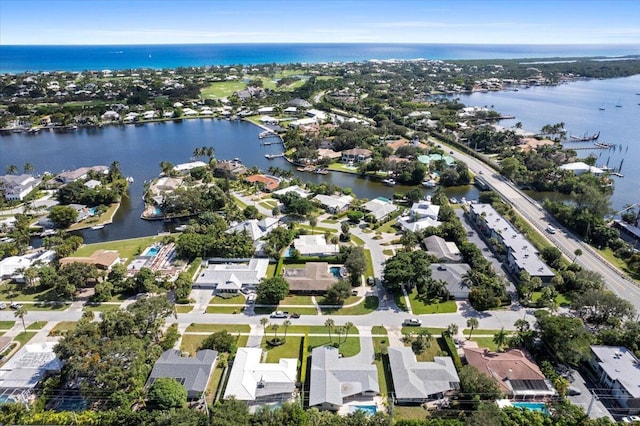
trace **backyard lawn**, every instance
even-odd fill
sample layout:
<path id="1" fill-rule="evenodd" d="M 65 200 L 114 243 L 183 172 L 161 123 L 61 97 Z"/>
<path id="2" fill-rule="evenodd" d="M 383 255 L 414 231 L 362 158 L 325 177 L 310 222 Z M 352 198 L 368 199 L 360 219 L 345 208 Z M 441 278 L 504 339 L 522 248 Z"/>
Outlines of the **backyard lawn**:
<path id="1" fill-rule="evenodd" d="M 425 349 L 424 351 L 416 355 L 417 361 L 424 362 L 431 362 L 435 356 L 447 356 L 444 348 L 445 346 L 444 340 L 442 337 L 438 337 L 434 335 L 430 343 L 430 347 Z M 411 346 L 411 343 L 405 343 L 405 346 Z"/>
<path id="2" fill-rule="evenodd" d="M 193 306 L 189 305 L 176 305 L 176 313 L 181 314 L 185 314 L 190 312 L 193 310 Z"/>
<path id="3" fill-rule="evenodd" d="M 101 249 L 106 250 L 114 250 L 118 251 L 120 258 L 125 258 L 129 261 L 134 257 L 139 254 L 147 247 L 156 242 L 160 241 L 161 237 L 155 236 L 148 237 L 144 237 L 122 240 L 112 241 L 101 243 L 88 244 L 84 245 L 71 255 L 73 257 L 85 257 L 89 256 L 94 252 Z"/>

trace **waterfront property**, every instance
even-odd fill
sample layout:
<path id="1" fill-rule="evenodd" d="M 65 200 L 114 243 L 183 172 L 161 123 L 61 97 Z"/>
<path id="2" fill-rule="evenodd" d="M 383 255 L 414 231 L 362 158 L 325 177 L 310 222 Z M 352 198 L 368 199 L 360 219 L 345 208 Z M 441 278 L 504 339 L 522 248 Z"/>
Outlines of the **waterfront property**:
<path id="1" fill-rule="evenodd" d="M 214 174 L 216 177 L 233 179 L 237 179 L 241 176 L 247 173 L 247 169 L 240 161 L 234 160 L 223 160 L 217 162 L 214 170 Z"/>
<path id="2" fill-rule="evenodd" d="M 281 358 L 278 363 L 267 363 L 261 362 L 262 354 L 262 348 L 241 347 L 237 350 L 224 395 L 225 400 L 232 397 L 252 406 L 274 403 L 283 403 L 289 401 L 294 397 L 297 372 L 298 358 Z"/>
<path id="3" fill-rule="evenodd" d="M 201 161 L 192 161 L 194 162 L 184 163 L 178 164 L 174 166 L 173 170 L 178 173 L 181 174 L 188 174 L 192 169 L 200 167 L 207 167 L 207 164 Z"/>
<path id="4" fill-rule="evenodd" d="M 418 362 L 415 355 L 410 347 L 388 347 L 389 366 L 393 380 L 395 401 L 398 404 L 419 404 L 442 398 L 460 388 L 460 382 L 451 357 L 434 357 L 434 362 Z"/>
<path id="5" fill-rule="evenodd" d="M 417 232 L 425 229 L 429 227 L 439 227 L 442 223 L 429 217 L 424 218 L 416 220 L 411 218 L 407 216 L 403 216 L 398 218 L 397 223 L 403 231 L 413 232 Z"/>
<path id="6" fill-rule="evenodd" d="M 240 232 L 246 232 L 253 241 L 257 241 L 266 235 L 278 225 L 279 221 L 278 219 L 270 217 L 266 217 L 259 220 L 255 219 L 247 220 L 232 226 L 226 231 L 227 233 Z"/>
<path id="7" fill-rule="evenodd" d="M 483 374 L 495 381 L 503 392 L 511 399 L 518 400 L 538 400 L 551 398 L 556 395 L 554 388 L 531 358 L 527 352 L 521 349 L 509 349 L 502 353 L 492 352 L 485 348 L 465 348 L 464 352 L 467 363 L 476 368 Z"/>
<path id="8" fill-rule="evenodd" d="M 172 378 L 179 382 L 186 390 L 188 399 L 196 399 L 200 398 L 206 389 L 217 360 L 218 351 L 208 349 L 197 351 L 194 357 L 184 357 L 179 350 L 171 349 L 165 351 L 155 363 L 153 368 L 147 381 L 147 386 L 151 386 L 157 379 L 164 378 Z"/>
<path id="9" fill-rule="evenodd" d="M 591 166 L 583 162 L 572 162 L 574 163 L 569 163 L 559 166 L 558 169 L 563 170 L 570 171 L 574 173 L 574 174 L 578 176 L 586 173 L 590 173 L 597 176 L 601 175 L 605 172 L 603 170 L 597 167 Z"/>
<path id="10" fill-rule="evenodd" d="M 194 283 L 194 288 L 209 288 L 214 289 L 219 292 L 236 293 L 245 288 L 252 289 L 256 289 L 261 279 L 266 276 L 269 260 L 264 258 L 252 258 L 245 261 L 233 261 L 229 259 L 211 259 L 206 269 L 202 270 Z"/>
<path id="11" fill-rule="evenodd" d="M 283 273 L 283 277 L 289 285 L 289 291 L 293 293 L 305 293 L 320 294 L 324 293 L 341 277 L 340 272 L 335 273 L 331 268 L 336 268 L 340 271 L 341 266 L 331 266 L 325 262 L 307 262 L 304 268 L 289 268 L 285 266 Z"/>
<path id="12" fill-rule="evenodd" d="M 61 267 L 73 263 L 84 263 L 93 265 L 102 270 L 108 271 L 116 264 L 120 262 L 119 253 L 114 250 L 98 250 L 87 257 L 69 257 L 61 258 L 59 261 Z"/>
<path id="13" fill-rule="evenodd" d="M 87 167 L 82 167 L 77 169 L 63 172 L 55 176 L 55 180 L 63 184 L 65 184 L 79 180 L 83 180 L 87 178 L 90 171 L 98 173 L 106 174 L 108 171 L 108 167 L 103 165 L 99 165 L 95 166 Z"/>
<path id="14" fill-rule="evenodd" d="M 423 239 L 423 244 L 427 252 L 437 258 L 442 262 L 458 262 L 462 261 L 462 257 L 460 251 L 455 243 L 446 241 L 441 236 L 433 235 Z"/>
<path id="15" fill-rule="evenodd" d="M 372 151 L 368 149 L 360 148 L 355 148 L 351 149 L 342 151 L 341 156 L 341 161 L 344 163 L 358 163 L 363 162 L 369 160 L 372 156 Z"/>
<path id="16" fill-rule="evenodd" d="M 336 214 L 347 210 L 353 201 L 353 197 L 348 195 L 329 195 L 319 194 L 312 198 L 313 201 L 319 202 L 326 211 L 332 214 Z"/>
<path id="17" fill-rule="evenodd" d="M 373 217 L 375 221 L 382 221 L 397 210 L 397 206 L 396 206 L 389 200 L 383 197 L 380 197 L 373 199 L 363 205 L 362 209 Z"/>
<path id="18" fill-rule="evenodd" d="M 24 277 L 23 272 L 28 268 L 37 263 L 45 265 L 48 264 L 56 258 L 56 253 L 52 250 L 39 250 L 20 256 L 10 256 L 0 260 L 0 280 L 9 279 L 20 283 L 24 282 Z"/>
<path id="19" fill-rule="evenodd" d="M 278 190 L 273 192 L 273 194 L 277 196 L 281 196 L 291 192 L 295 193 L 302 198 L 306 198 L 310 196 L 311 194 L 312 193 L 304 189 L 297 185 L 293 185 Z"/>
<path id="20" fill-rule="evenodd" d="M 446 290 L 450 296 L 458 300 L 463 300 L 468 298 L 471 288 L 465 284 L 464 277 L 471 268 L 467 263 L 433 263 L 430 265 L 431 273 L 431 278 L 436 281 L 442 281 L 446 282 Z"/>
<path id="21" fill-rule="evenodd" d="M 506 252 L 507 262 L 511 271 L 517 276 L 524 270 L 532 277 L 538 277 L 544 282 L 549 282 L 555 275 L 553 271 L 543 262 L 534 246 L 489 204 L 471 204 L 469 213 L 472 220 L 486 237 L 490 239 L 494 239 L 503 247 Z"/>
<path id="22" fill-rule="evenodd" d="M 254 184 L 260 185 L 261 189 L 266 192 L 272 192 L 276 190 L 279 186 L 281 181 L 280 179 L 275 177 L 261 174 L 254 174 L 256 175 L 251 175 L 244 178 L 244 181 L 249 183 Z"/>
<path id="23" fill-rule="evenodd" d="M 21 201 L 43 181 L 28 174 L 16 175 L 9 175 L 0 176 L 0 190 L 3 194 L 5 199 L 8 201 L 15 201 L 13 200 Z"/>
<path id="24" fill-rule="evenodd" d="M 589 365 L 599 386 L 605 388 L 610 394 L 619 408 L 615 411 L 620 414 L 631 415 L 636 415 L 640 414 L 640 360 L 636 357 L 632 351 L 625 347 L 619 346 L 597 346 L 595 345 L 590 347 L 591 355 Z"/>

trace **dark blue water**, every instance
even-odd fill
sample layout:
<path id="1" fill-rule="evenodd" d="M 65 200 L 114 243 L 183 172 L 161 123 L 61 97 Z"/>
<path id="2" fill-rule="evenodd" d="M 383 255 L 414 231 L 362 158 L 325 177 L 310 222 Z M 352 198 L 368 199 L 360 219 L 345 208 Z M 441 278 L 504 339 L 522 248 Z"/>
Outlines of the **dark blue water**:
<path id="1" fill-rule="evenodd" d="M 536 58 L 591 56 L 614 56 L 640 54 L 640 47 L 635 45 L 516 45 L 446 44 L 364 44 L 360 43 L 330 44 L 305 44 L 207 44 L 173 45 L 29 46 L 0 46 L 0 73 L 17 73 L 27 71 L 50 71 L 115 70 L 147 67 L 156 69 L 195 66 L 241 64 L 349 62 L 376 59 L 481 59 Z"/>

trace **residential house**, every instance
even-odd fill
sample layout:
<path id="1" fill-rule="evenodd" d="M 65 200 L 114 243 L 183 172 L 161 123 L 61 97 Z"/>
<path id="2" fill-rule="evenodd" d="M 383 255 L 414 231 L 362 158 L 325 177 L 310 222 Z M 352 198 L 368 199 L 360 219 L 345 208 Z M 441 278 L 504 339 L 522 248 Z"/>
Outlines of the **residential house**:
<path id="1" fill-rule="evenodd" d="M 296 107 L 307 109 L 312 107 L 312 104 L 304 99 L 297 98 L 288 102 L 287 105 L 291 106 Z"/>
<path id="2" fill-rule="evenodd" d="M 559 166 L 558 169 L 563 170 L 571 171 L 576 175 L 581 175 L 586 173 L 590 173 L 597 176 L 601 175 L 605 172 L 602 169 L 589 165 L 583 162 L 574 162 Z"/>
<path id="3" fill-rule="evenodd" d="M 467 299 L 471 290 L 464 282 L 464 277 L 471 268 L 468 264 L 460 263 L 433 263 L 430 265 L 431 273 L 431 278 L 436 281 L 440 280 L 446 282 L 446 289 L 450 296 L 451 296 L 458 300 Z"/>
<path id="4" fill-rule="evenodd" d="M 102 121 L 118 121 L 121 119 L 120 114 L 115 111 L 110 110 L 108 111 L 107 111 L 103 114 L 101 116 Z"/>
<path id="5" fill-rule="evenodd" d="M 454 262 L 454 263 L 462 261 L 462 256 L 455 242 L 451 242 L 445 241 L 441 236 L 433 235 L 423 239 L 423 244 L 427 252 L 444 262 Z"/>
<path id="6" fill-rule="evenodd" d="M 259 120 L 262 124 L 269 125 L 277 125 L 279 121 L 277 118 L 272 117 L 268 115 L 263 115 Z"/>
<path id="7" fill-rule="evenodd" d="M 174 166 L 173 170 L 181 174 L 185 174 L 189 173 L 192 169 L 200 167 L 207 167 L 207 163 L 205 163 L 201 161 L 193 161 L 193 162 L 178 164 Z"/>
<path id="8" fill-rule="evenodd" d="M 86 188 L 94 189 L 102 185 L 102 183 L 98 180 L 92 179 L 84 183 L 84 186 L 88 187 Z"/>
<path id="9" fill-rule="evenodd" d="M 0 176 L 0 190 L 3 194 L 5 199 L 8 201 L 12 201 L 16 200 L 21 201 L 43 181 L 28 174 L 23 174 L 21 175 L 8 175 Z"/>
<path id="10" fill-rule="evenodd" d="M 551 384 L 546 378 L 537 365 L 525 351 L 520 349 L 509 349 L 502 353 L 492 352 L 485 348 L 464 348 L 464 353 L 468 364 L 476 368 L 483 374 L 496 382 L 501 390 L 512 400 L 542 400 L 550 398 L 557 394 Z"/>
<path id="11" fill-rule="evenodd" d="M 329 148 L 320 148 L 317 150 L 318 156 L 318 158 L 322 159 L 323 158 L 327 158 L 331 160 L 338 159 L 336 158 L 341 158 L 342 154 L 341 153 Z"/>
<path id="12" fill-rule="evenodd" d="M 0 260 L 0 280 L 10 279 L 20 283 L 24 282 L 24 278 L 23 271 L 28 268 L 36 264 L 48 264 L 56 258 L 56 253 L 52 250 L 38 250 L 38 251 L 19 256 L 10 256 Z"/>
<path id="13" fill-rule="evenodd" d="M 313 234 L 315 235 L 301 235 L 293 240 L 292 247 L 299 251 L 302 256 L 315 256 L 319 257 L 336 255 L 339 251 L 339 247 L 335 244 L 328 244 L 324 235 Z"/>
<path id="14" fill-rule="evenodd" d="M 245 232 L 255 241 L 259 240 L 271 231 L 279 223 L 278 219 L 271 217 L 266 217 L 260 220 L 253 219 L 242 222 L 230 227 L 226 232 L 228 233 L 241 232 Z"/>
<path id="15" fill-rule="evenodd" d="M 309 407 L 315 407 L 319 409 L 337 411 L 347 402 L 361 398 L 371 399 L 380 393 L 380 389 L 376 365 L 370 362 L 365 362 L 358 356 L 345 358 L 341 357 L 337 348 L 326 346 L 314 348 L 312 352 L 310 376 Z"/>
<path id="16" fill-rule="evenodd" d="M 619 414 L 632 415 L 640 415 L 640 361 L 630 349 L 620 346 L 594 346 L 590 346 L 591 357 L 589 363 L 590 368 L 593 370 L 598 387 L 606 388 L 615 402 L 620 407 L 615 411 Z"/>
<path id="17" fill-rule="evenodd" d="M 232 397 L 251 406 L 272 403 L 279 403 L 286 402 L 292 399 L 294 395 L 297 375 L 298 358 L 281 358 L 278 363 L 267 363 L 261 362 L 262 356 L 262 349 L 244 347 L 237 350 L 224 395 L 225 400 Z"/>
<path id="18" fill-rule="evenodd" d="M 0 367 L 0 394 L 15 394 L 32 391 L 40 381 L 48 377 L 49 375 L 59 373 L 62 367 L 62 362 L 57 357 L 54 351 L 57 342 L 44 342 L 42 343 L 28 344 L 19 349 L 9 360 Z"/>
<path id="19" fill-rule="evenodd" d="M 344 163 L 358 163 L 363 162 L 369 160 L 372 156 L 372 151 L 368 149 L 360 148 L 351 149 L 342 151 L 341 161 Z"/>
<path id="20" fill-rule="evenodd" d="M 237 261 L 233 262 L 228 259 L 223 259 L 211 261 L 206 269 L 202 270 L 194 283 L 194 288 L 209 288 L 214 289 L 219 292 L 236 293 L 240 291 L 244 288 L 252 289 L 256 289 L 262 278 L 266 276 L 269 260 L 265 258 L 253 258 L 246 261 Z"/>
<path id="21" fill-rule="evenodd" d="M 211 376 L 217 360 L 218 351 L 206 349 L 197 351 L 194 357 L 184 357 L 179 350 L 173 349 L 167 349 L 159 358 L 155 363 L 153 368 L 147 381 L 147 386 L 151 386 L 157 379 L 164 378 L 172 378 L 179 382 L 187 391 L 187 398 L 191 400 L 200 398 L 207 388 Z"/>
<path id="22" fill-rule="evenodd" d="M 82 263 L 94 265 L 99 269 L 102 270 L 110 271 L 114 265 L 120 262 L 119 253 L 114 250 L 104 250 L 97 250 L 87 257 L 69 257 L 61 258 L 59 261 L 61 267 L 73 263 Z"/>
<path id="23" fill-rule="evenodd" d="M 263 191 L 267 192 L 271 192 L 275 191 L 279 187 L 281 180 L 277 177 L 259 174 L 251 175 L 244 178 L 245 182 L 256 184 L 261 186 Z"/>
<path id="24" fill-rule="evenodd" d="M 429 217 L 417 220 L 412 219 L 406 216 L 398 218 L 397 223 L 403 231 L 416 232 L 420 231 L 429 227 L 439 227 L 442 223 Z"/>
<path id="25" fill-rule="evenodd" d="M 320 122 L 327 120 L 328 116 L 326 112 L 320 110 L 314 109 L 311 109 L 307 110 L 306 115 L 315 119 Z"/>
<path id="26" fill-rule="evenodd" d="M 378 197 L 364 204 L 362 207 L 365 211 L 373 217 L 375 221 L 381 221 L 385 219 L 397 210 L 397 206 L 396 206 L 389 200 L 383 197 Z"/>
<path id="27" fill-rule="evenodd" d="M 247 169 L 240 161 L 234 160 L 223 160 L 217 162 L 214 171 L 214 175 L 217 177 L 234 179 L 238 179 L 242 175 L 247 174 Z"/>
<path id="28" fill-rule="evenodd" d="M 348 195 L 331 195 L 317 194 L 312 200 L 319 202 L 326 211 L 332 214 L 340 213 L 347 210 L 353 200 L 353 197 Z"/>
<path id="29" fill-rule="evenodd" d="M 427 201 L 421 201 L 419 202 L 413 203 L 409 213 L 411 217 L 415 219 L 430 218 L 437 221 L 439 213 L 440 206 L 431 203 Z"/>
<path id="30" fill-rule="evenodd" d="M 274 195 L 279 196 L 284 195 L 290 192 L 294 192 L 300 196 L 302 198 L 306 198 L 310 196 L 311 194 L 312 193 L 304 189 L 297 185 L 293 185 L 274 191 L 273 192 Z"/>
<path id="31" fill-rule="evenodd" d="M 534 246 L 489 204 L 476 204 L 470 204 L 469 215 L 474 223 L 478 226 L 480 230 L 487 238 L 496 240 L 504 249 L 507 255 L 507 262 L 508 266 L 515 275 L 519 275 L 522 271 L 526 271 L 531 277 L 538 277 L 544 282 L 549 282 L 555 275 L 553 271 L 543 262 Z"/>
<path id="32" fill-rule="evenodd" d="M 451 167 L 455 166 L 455 159 L 449 155 L 433 154 L 427 155 L 421 155 L 417 157 L 418 161 L 426 165 L 428 165 L 433 162 L 442 161 L 447 167 Z"/>
<path id="33" fill-rule="evenodd" d="M 54 177 L 56 180 L 64 184 L 66 184 L 78 180 L 82 180 L 86 179 L 89 171 L 92 171 L 100 173 L 107 174 L 109 169 L 107 166 L 101 165 L 96 166 L 88 167 L 82 167 L 75 170 L 67 171 L 61 173 Z"/>
<path id="34" fill-rule="evenodd" d="M 329 264 L 325 262 L 306 262 L 304 268 L 290 268 L 285 266 L 283 273 L 283 277 L 289 285 L 289 291 L 293 293 L 305 293 L 322 294 L 326 292 L 331 286 L 337 282 L 338 278 L 333 274 Z M 341 267 L 336 267 L 340 271 L 342 271 Z M 341 272 L 337 273 L 341 276 Z"/>
<path id="35" fill-rule="evenodd" d="M 418 362 L 414 353 L 410 347 L 388 347 L 389 367 L 393 380 L 395 403 L 400 405 L 405 404 L 420 404 L 439 399 L 451 394 L 460 387 L 460 381 L 451 357 L 434 357 L 433 362 Z"/>

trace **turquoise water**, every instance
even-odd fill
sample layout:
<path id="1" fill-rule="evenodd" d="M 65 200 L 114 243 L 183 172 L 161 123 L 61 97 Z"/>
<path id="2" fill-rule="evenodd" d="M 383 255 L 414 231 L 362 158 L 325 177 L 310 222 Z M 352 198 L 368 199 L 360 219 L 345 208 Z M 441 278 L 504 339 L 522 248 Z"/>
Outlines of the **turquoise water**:
<path id="1" fill-rule="evenodd" d="M 341 268 L 338 266 L 333 266 L 329 267 L 329 270 L 333 276 L 337 278 L 341 278 L 341 274 L 340 272 Z"/>
<path id="2" fill-rule="evenodd" d="M 151 247 L 145 251 L 144 256 L 150 256 L 152 257 L 157 255 L 159 251 L 159 248 L 154 246 L 155 247 Z"/>
<path id="3" fill-rule="evenodd" d="M 366 414 L 370 416 L 376 415 L 377 409 L 376 405 L 354 405 L 356 406 L 351 406 L 350 410 L 350 414 L 351 413 L 358 411 L 362 411 Z"/>
<path id="4" fill-rule="evenodd" d="M 294 249 L 292 247 L 288 247 L 285 252 L 284 255 L 285 259 L 286 258 L 292 257 L 292 253 Z"/>
<path id="5" fill-rule="evenodd" d="M 512 406 L 519 408 L 522 408 L 533 411 L 537 411 L 541 412 L 545 414 L 549 414 L 549 411 L 545 403 L 527 402 L 514 402 L 513 401 Z"/>
<path id="6" fill-rule="evenodd" d="M 94 207 L 88 209 L 90 215 L 93 216 L 97 213 L 97 209 Z"/>

